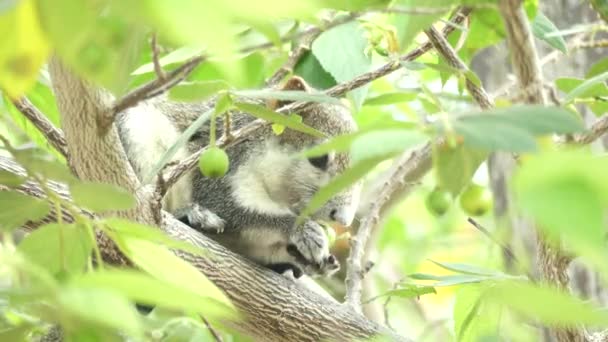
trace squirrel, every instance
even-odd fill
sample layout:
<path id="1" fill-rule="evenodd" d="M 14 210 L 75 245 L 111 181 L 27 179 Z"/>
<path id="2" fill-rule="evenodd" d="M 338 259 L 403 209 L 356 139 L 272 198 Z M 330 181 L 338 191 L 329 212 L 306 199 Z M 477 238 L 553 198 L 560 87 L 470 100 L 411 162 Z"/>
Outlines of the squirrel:
<path id="1" fill-rule="evenodd" d="M 311 217 L 296 227 L 296 219 L 315 193 L 333 177 L 348 168 L 349 158 L 347 153 L 332 153 L 308 159 L 298 156 L 300 152 L 321 142 L 318 138 L 288 129 L 278 136 L 267 125 L 226 151 L 231 164 L 227 174 L 220 178 L 208 178 L 196 171 L 191 171 L 172 187 L 163 200 L 163 207 L 185 223 L 210 237 L 229 249 L 279 273 L 292 273 L 296 279 L 305 274 L 312 276 L 329 275 L 339 269 L 339 262 L 330 252 L 326 235 L 321 225 L 315 220 L 330 221 L 349 226 L 353 221 L 361 189 L 359 184 L 335 196 Z M 197 116 L 213 107 L 208 103 L 174 103 L 161 98 L 151 100 L 120 115 L 117 122 L 122 142 L 131 163 L 139 176 L 143 177 Z M 323 103 L 313 103 L 300 113 L 305 124 L 321 131 L 330 137 L 355 131 L 357 127 L 348 109 L 342 105 Z M 209 125 L 204 125 L 172 159 L 179 160 L 206 145 L 209 140 Z M 253 116 L 240 112 L 230 112 L 231 128 L 237 129 L 255 120 Z M 293 75 L 282 89 L 312 91 L 303 79 Z M 223 118 L 217 117 L 217 136 L 223 134 Z M 277 102 L 278 107 L 286 102 Z"/>

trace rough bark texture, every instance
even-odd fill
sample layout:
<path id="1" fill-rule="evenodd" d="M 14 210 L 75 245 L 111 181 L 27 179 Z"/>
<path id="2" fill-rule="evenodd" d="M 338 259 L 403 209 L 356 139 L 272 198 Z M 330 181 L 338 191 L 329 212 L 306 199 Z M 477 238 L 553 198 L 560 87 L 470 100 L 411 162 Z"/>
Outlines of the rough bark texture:
<path id="1" fill-rule="evenodd" d="M 136 194 L 139 205 L 133 210 L 122 215 L 142 223 L 160 223 L 163 230 L 173 237 L 189 241 L 209 251 L 210 255 L 207 259 L 183 253 L 179 254 L 208 277 L 232 299 L 234 303 L 247 317 L 245 321 L 231 324 L 236 328 L 262 341 L 314 341 L 325 340 L 350 341 L 386 333 L 396 340 L 404 340 L 352 311 L 348 306 L 338 305 L 271 272 L 251 264 L 176 220 L 164 211 L 161 217 L 155 214 L 150 191 L 141 187 L 124 154 L 114 127 L 107 130 L 100 130 L 100 121 L 111 107 L 111 97 L 75 76 L 57 60 L 53 58 L 50 68 L 55 93 L 62 116 L 63 127 L 70 155 L 70 166 L 78 177 L 86 180 L 106 182 L 120 186 Z M 0 161 L 0 169 L 16 171 L 15 165 L 3 157 Z M 28 183 L 22 191 L 33 195 L 42 194 L 34 184 Z M 111 252 L 112 246 L 101 244 L 104 253 Z M 66 189 L 56 185 L 59 192 L 66 194 Z"/>

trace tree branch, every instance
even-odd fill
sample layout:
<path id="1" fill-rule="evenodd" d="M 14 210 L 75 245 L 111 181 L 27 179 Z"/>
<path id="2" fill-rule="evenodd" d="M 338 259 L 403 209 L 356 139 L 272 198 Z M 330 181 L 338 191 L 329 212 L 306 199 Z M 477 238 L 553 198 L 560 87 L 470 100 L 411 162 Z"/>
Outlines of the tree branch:
<path id="1" fill-rule="evenodd" d="M 57 128 L 48 120 L 46 116 L 35 107 L 25 96 L 20 99 L 14 100 L 12 102 L 17 109 L 38 129 L 52 146 L 68 160 L 68 155 L 67 144 L 62 131 Z"/>
<path id="2" fill-rule="evenodd" d="M 204 257 L 195 256 L 181 251 L 175 251 L 179 256 L 194 266 L 225 292 L 232 302 L 246 317 L 245 321 L 227 322 L 230 326 L 259 340 L 270 341 L 318 341 L 322 340 L 351 341 L 357 339 L 365 339 L 385 333 L 391 340 L 402 341 L 406 340 L 353 312 L 351 308 L 336 303 L 291 281 L 271 271 L 254 264 L 229 251 L 209 238 L 185 225 L 164 211 L 162 230 L 174 238 L 186 241 L 206 250 L 209 254 Z M 5 170 L 20 175 L 25 175 L 24 170 L 7 157 L 0 157 L 0 170 Z M 44 193 L 35 183 L 29 182 L 20 186 L 18 190 L 35 197 L 44 197 Z M 49 181 L 50 188 L 64 198 L 69 200 L 69 192 L 64 185 Z M 63 212 L 65 221 L 71 221 L 70 212 Z M 44 220 L 50 222 L 55 220 L 54 212 Z M 110 251 L 100 246 L 104 254 Z"/>

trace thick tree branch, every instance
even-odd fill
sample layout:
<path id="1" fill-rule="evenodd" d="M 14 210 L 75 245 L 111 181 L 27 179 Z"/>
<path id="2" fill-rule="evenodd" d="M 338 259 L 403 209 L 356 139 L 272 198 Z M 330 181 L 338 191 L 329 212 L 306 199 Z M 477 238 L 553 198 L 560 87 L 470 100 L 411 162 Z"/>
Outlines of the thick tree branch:
<path id="1" fill-rule="evenodd" d="M 183 252 L 175 252 L 181 257 L 199 270 L 224 291 L 239 310 L 247 316 L 244 322 L 227 322 L 230 326 L 259 340 L 268 341 L 318 341 L 322 340 L 345 341 L 368 338 L 381 334 L 386 334 L 394 341 L 406 341 L 356 313 L 350 308 L 344 305 L 338 305 L 334 302 L 297 284 L 290 280 L 264 268 L 260 267 L 227 250 L 215 242 L 180 222 L 168 213 L 163 212 L 163 230 L 172 237 L 189 242 L 208 251 L 209 255 L 205 257 L 196 256 Z M 0 169 L 22 175 L 26 174 L 23 169 L 6 157 L 0 157 Z M 44 193 L 35 183 L 29 182 L 21 186 L 18 190 L 35 197 L 44 197 Z M 70 199 L 65 185 L 49 181 L 50 188 L 66 199 Z M 71 221 L 70 212 L 63 212 L 66 221 Z M 54 216 L 46 218 L 47 222 L 54 221 Z M 102 246 L 104 253 L 110 251 Z"/>
<path id="2" fill-rule="evenodd" d="M 40 131 L 51 145 L 67 159 L 68 159 L 68 155 L 67 144 L 63 135 L 63 132 L 54 126 L 43 113 L 38 110 L 27 98 L 23 97 L 20 99 L 11 101 L 17 109 Z"/>
<path id="3" fill-rule="evenodd" d="M 525 89 L 524 98 L 527 103 L 536 104 L 546 104 L 547 102 L 543 89 L 542 73 L 530 26 L 521 0 L 501 0 L 498 5 L 508 34 L 507 39 L 513 67 L 517 77 L 518 85 L 521 89 Z M 564 254 L 559 245 L 546 240 L 542 233 L 538 232 L 538 266 L 541 272 L 543 280 L 566 291 L 568 290 L 568 281 L 567 268 L 570 262 L 570 258 Z M 550 328 L 551 332 L 558 342 L 567 341 L 576 342 L 585 340 L 584 332 L 574 328 Z"/>

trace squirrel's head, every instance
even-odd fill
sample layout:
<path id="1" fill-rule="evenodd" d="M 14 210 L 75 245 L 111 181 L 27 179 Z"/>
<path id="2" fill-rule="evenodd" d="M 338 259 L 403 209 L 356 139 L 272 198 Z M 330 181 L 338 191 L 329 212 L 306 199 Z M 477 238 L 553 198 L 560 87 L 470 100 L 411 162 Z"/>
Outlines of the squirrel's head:
<path id="1" fill-rule="evenodd" d="M 325 155 L 306 159 L 300 156 L 301 152 L 323 142 L 325 140 L 303 133 L 287 129 L 276 138 L 280 149 L 289 153 L 290 157 L 285 167 L 277 167 L 283 172 L 282 183 L 276 189 L 282 193 L 274 195 L 282 197 L 282 202 L 287 204 L 293 212 L 301 212 L 318 190 L 327 184 L 333 178 L 348 168 L 350 163 L 349 153 L 339 153 L 331 152 Z M 341 104 L 319 103 L 312 103 L 297 114 L 301 116 L 303 123 L 324 133 L 330 138 L 338 135 L 351 133 L 357 130 L 357 126 L 348 108 Z M 313 215 L 314 219 L 332 221 L 348 226 L 352 223 L 358 205 L 362 185 L 358 183 L 334 197 L 329 201 Z M 289 90 L 298 90 L 313 91 L 302 78 L 292 77 L 282 89 Z"/>

